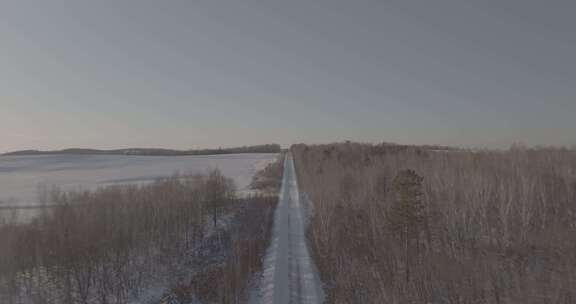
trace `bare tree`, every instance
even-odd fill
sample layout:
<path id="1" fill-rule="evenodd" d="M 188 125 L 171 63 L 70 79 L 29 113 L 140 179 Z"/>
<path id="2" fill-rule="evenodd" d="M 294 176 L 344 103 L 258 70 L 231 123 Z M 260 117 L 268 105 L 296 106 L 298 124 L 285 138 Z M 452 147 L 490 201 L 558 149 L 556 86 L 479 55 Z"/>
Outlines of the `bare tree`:
<path id="1" fill-rule="evenodd" d="M 423 147 L 386 144 L 372 145 L 347 142 L 327 145 L 296 145 L 292 148 L 301 190 L 310 198 L 314 211 L 308 234 L 321 276 L 328 287 L 328 303 L 407 303 L 535 303 L 552 302 L 569 303 L 575 299 L 576 263 L 574 242 L 576 205 L 576 154 L 573 150 L 558 148 L 530 148 L 518 146 L 506 151 L 447 149 L 443 147 Z M 405 169 L 409 168 L 425 179 L 421 180 L 420 195 L 403 194 L 392 183 Z M 411 213 L 425 214 L 420 224 L 412 227 L 419 233 L 406 233 L 406 225 Z M 418 197 L 417 212 L 402 206 L 403 197 Z M 409 283 L 404 265 L 410 265 Z"/>

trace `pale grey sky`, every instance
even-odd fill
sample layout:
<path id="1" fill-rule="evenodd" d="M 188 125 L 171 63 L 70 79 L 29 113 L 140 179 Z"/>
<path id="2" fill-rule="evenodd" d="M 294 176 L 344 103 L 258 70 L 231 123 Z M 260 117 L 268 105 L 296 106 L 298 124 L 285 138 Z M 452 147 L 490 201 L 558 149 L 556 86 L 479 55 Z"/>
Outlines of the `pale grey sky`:
<path id="1" fill-rule="evenodd" d="M 15 0 L 0 2 L 0 151 L 34 148 L 45 149 L 80 147 L 106 148 L 135 146 L 181 148 L 228 146 L 274 142 L 286 145 L 298 142 L 325 142 L 341 140 L 504 147 L 511 143 L 576 145 L 576 1 L 495 0 L 377 1 L 308 0 L 272 1 L 215 0 L 199 1 L 112 0 L 84 1 Z"/>

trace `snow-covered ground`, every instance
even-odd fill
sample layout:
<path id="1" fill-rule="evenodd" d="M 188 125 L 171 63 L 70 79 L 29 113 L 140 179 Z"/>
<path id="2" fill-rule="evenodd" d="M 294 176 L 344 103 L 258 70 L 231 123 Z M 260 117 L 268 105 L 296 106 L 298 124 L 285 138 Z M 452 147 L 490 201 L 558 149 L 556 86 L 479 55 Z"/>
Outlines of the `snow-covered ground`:
<path id="1" fill-rule="evenodd" d="M 219 168 L 225 176 L 235 180 L 237 187 L 241 190 L 249 184 L 255 172 L 275 160 L 277 154 L 231 154 L 227 155 L 191 156 L 135 156 L 113 155 L 55 155 L 33 156 L 0 156 L 0 205 L 34 205 L 38 203 L 38 194 L 41 187 L 50 187 L 55 186 L 65 189 L 90 189 L 110 184 L 117 184 L 147 182 L 159 177 L 168 176 L 176 172 L 184 174 L 205 172 L 210 169 Z"/>
<path id="2" fill-rule="evenodd" d="M 0 157 L 0 200 L 4 199 L 13 206 L 37 205 L 37 194 L 39 185 L 52 185 L 67 189 L 87 189 L 112 184 L 149 182 L 158 177 L 168 176 L 177 171 L 184 173 L 204 172 L 214 168 L 220 169 L 225 176 L 234 179 L 239 189 L 246 188 L 256 172 L 277 159 L 278 154 L 238 154 L 232 155 L 162 157 L 122 156 L 38 156 Z M 152 303 L 157 304 L 170 287 L 183 282 L 189 282 L 192 274 L 213 259 L 225 257 L 222 253 L 215 255 L 210 250 L 231 250 L 227 248 L 220 248 L 212 244 L 216 240 L 221 244 L 226 230 L 230 230 L 234 219 L 231 213 L 220 217 L 217 227 L 213 226 L 211 217 L 207 218 L 204 227 L 203 240 L 196 246 L 180 253 L 182 257 L 163 256 L 159 254 L 150 267 L 144 269 L 148 272 L 140 282 L 146 287 L 136 296 L 131 296 L 129 303 L 147 304 Z M 35 212 L 35 209 L 25 209 L 26 212 Z M 33 303 L 26 300 L 22 303 Z"/>
<path id="3" fill-rule="evenodd" d="M 285 161 L 283 181 L 278 205 L 276 209 L 272 240 L 264 262 L 264 269 L 259 286 L 258 291 L 251 293 L 250 304 L 319 304 L 323 302 L 324 296 L 320 279 L 313 261 L 308 250 L 305 232 L 306 219 L 305 210 L 302 204 L 292 157 L 288 156 Z"/>

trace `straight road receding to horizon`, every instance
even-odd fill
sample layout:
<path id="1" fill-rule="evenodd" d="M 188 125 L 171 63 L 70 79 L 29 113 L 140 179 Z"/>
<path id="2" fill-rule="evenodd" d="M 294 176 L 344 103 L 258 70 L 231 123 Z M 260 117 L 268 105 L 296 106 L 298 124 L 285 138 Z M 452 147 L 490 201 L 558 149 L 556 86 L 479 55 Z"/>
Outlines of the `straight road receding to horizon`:
<path id="1" fill-rule="evenodd" d="M 264 270 L 257 299 L 253 299 L 252 303 L 269 304 L 316 304 L 322 303 L 324 297 L 320 280 L 306 243 L 304 212 L 300 200 L 300 195 L 292 157 L 289 153 L 284 160 L 284 173 L 278 206 L 275 212 L 273 237 L 264 262 Z"/>

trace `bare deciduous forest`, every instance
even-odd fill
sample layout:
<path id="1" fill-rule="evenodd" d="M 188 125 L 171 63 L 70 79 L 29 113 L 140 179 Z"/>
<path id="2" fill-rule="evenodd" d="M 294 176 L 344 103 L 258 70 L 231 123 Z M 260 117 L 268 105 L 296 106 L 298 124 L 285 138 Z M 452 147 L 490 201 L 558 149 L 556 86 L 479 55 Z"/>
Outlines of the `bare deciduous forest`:
<path id="1" fill-rule="evenodd" d="M 363 0 L 213 1 L 95 0 L 90 1 L 0 0 L 0 304 L 576 304 L 576 0 Z"/>
<path id="2" fill-rule="evenodd" d="M 302 190 L 309 197 L 314 213 L 308 232 L 310 243 L 328 294 L 327 303 L 546 303 L 576 303 L 576 151 L 567 149 L 514 147 L 505 151 L 480 151 L 452 150 L 423 147 L 343 143 L 326 145 L 296 145 L 292 147 Z"/>
<path id="3" fill-rule="evenodd" d="M 107 186 L 95 191 L 75 192 L 63 192 L 56 189 L 44 194 L 45 200 L 57 206 L 41 209 L 42 213 L 29 223 L 7 222 L 0 226 L 0 302 L 11 304 L 19 303 L 58 304 L 87 303 L 117 304 L 135 301 L 146 303 L 153 302 L 188 303 L 194 299 L 207 303 L 241 303 L 254 274 L 261 270 L 261 261 L 267 247 L 272 223 L 272 215 L 278 198 L 274 195 L 238 197 L 233 182 L 215 170 L 209 173 L 190 176 L 176 175 L 143 185 Z M 282 172 L 280 160 L 258 176 L 276 177 L 268 172 Z M 279 188 L 272 186 L 266 190 L 278 192 Z"/>

